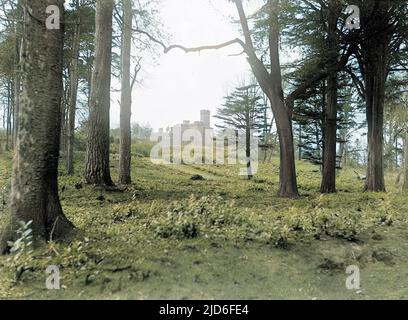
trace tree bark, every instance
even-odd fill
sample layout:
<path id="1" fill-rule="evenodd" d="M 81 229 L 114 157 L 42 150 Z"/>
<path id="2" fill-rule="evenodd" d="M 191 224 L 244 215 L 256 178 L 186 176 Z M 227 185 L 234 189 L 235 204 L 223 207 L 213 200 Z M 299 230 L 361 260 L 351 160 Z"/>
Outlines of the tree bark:
<path id="1" fill-rule="evenodd" d="M 13 81 L 13 124 L 12 141 L 14 148 L 16 145 L 17 140 L 18 124 L 18 116 L 20 107 L 19 98 L 20 97 L 21 81 L 19 71 L 18 69 L 15 73 Z M 20 68 L 18 67 L 16 66 L 16 68 Z"/>
<path id="2" fill-rule="evenodd" d="M 367 34 L 362 40 L 360 46 L 360 53 L 358 56 L 361 72 L 363 76 L 365 88 L 366 115 L 367 119 L 368 127 L 367 137 L 368 141 L 368 161 L 366 185 L 365 186 L 366 191 L 370 191 L 381 192 L 385 191 L 384 174 L 384 160 L 383 156 L 384 148 L 384 135 L 383 137 L 384 116 L 385 86 L 389 71 L 392 56 L 395 52 L 393 41 L 401 31 L 395 22 L 395 16 L 398 12 L 398 3 L 395 7 L 393 2 L 380 2 L 371 5 L 371 13 L 368 9 L 361 12 L 370 12 L 369 16 L 362 16 L 362 26 L 366 29 L 363 34 Z"/>
<path id="3" fill-rule="evenodd" d="M 131 115 L 132 95 L 130 74 L 131 58 L 132 26 L 133 15 L 132 10 L 132 4 L 131 0 L 123 0 L 123 17 L 122 36 L 121 59 L 121 68 L 122 72 L 121 87 L 121 100 L 120 129 L 121 133 L 120 140 L 119 183 L 125 185 L 131 183 Z"/>
<path id="4" fill-rule="evenodd" d="M 78 21 L 75 27 L 72 49 L 72 57 L 70 67 L 70 83 L 69 88 L 68 111 L 67 140 L 66 168 L 68 175 L 74 175 L 74 146 L 75 128 L 76 114 L 77 98 L 78 88 L 79 68 L 79 64 L 80 36 L 80 21 Z"/>
<path id="5" fill-rule="evenodd" d="M 21 58 L 21 52 L 20 52 L 22 44 L 21 31 L 21 24 L 16 22 L 15 27 L 15 32 L 16 36 L 15 43 L 15 69 L 13 83 L 13 139 L 12 137 L 13 143 L 14 148 L 17 142 L 18 122 L 18 117 L 20 106 L 19 100 L 21 89 L 21 66 L 20 62 Z M 18 0 L 17 4 L 16 15 L 18 19 L 22 19 L 21 0 Z"/>
<path id="6" fill-rule="evenodd" d="M 249 93 L 249 89 L 247 89 L 246 92 L 246 97 L 247 103 L 245 111 L 245 151 L 246 161 L 247 175 L 247 179 L 250 180 L 253 178 L 252 168 L 251 157 L 251 125 L 252 127 L 250 111 L 254 108 L 251 105 L 250 97 Z"/>
<path id="7" fill-rule="evenodd" d="M 7 152 L 10 148 L 10 142 L 12 145 L 12 142 L 10 138 L 12 138 L 12 103 L 13 105 L 12 100 L 13 100 L 12 95 L 12 85 L 11 81 L 8 81 L 6 85 L 7 89 L 7 97 L 6 124 L 6 145 L 5 147 Z"/>
<path id="8" fill-rule="evenodd" d="M 270 100 L 273 113 L 275 117 L 280 147 L 280 182 L 279 195 L 282 197 L 288 197 L 293 198 L 299 196 L 297 185 L 295 158 L 294 141 L 292 123 L 292 115 L 293 111 L 292 106 L 286 104 L 283 93 L 282 80 L 279 51 L 279 33 L 278 8 L 279 5 L 277 0 L 269 0 L 268 3 L 270 8 L 269 27 L 269 43 L 271 63 L 270 84 L 268 96 Z"/>
<path id="9" fill-rule="evenodd" d="M 110 174 L 110 162 L 109 158 L 110 152 L 110 96 L 111 74 L 112 48 L 112 21 L 114 0 L 97 0 L 96 7 L 95 57 L 91 83 L 90 112 L 89 116 L 88 131 L 87 159 L 85 177 L 86 183 L 91 184 L 111 186 L 113 183 Z"/>
<path id="10" fill-rule="evenodd" d="M 365 189 L 368 191 L 385 191 L 383 156 L 383 134 L 384 112 L 384 100 L 385 80 L 384 75 L 377 66 L 373 66 L 376 70 L 376 75 L 370 75 L 367 80 L 367 109 L 368 133 L 368 162 L 367 177 Z"/>
<path id="11" fill-rule="evenodd" d="M 19 117 L 16 153 L 13 164 L 10 218 L 10 224 L 3 230 L 0 246 L 0 253 L 6 253 L 8 249 L 7 241 L 15 239 L 16 221 L 32 222 L 33 235 L 37 238 L 57 240 L 63 240 L 73 231 L 73 225 L 64 215 L 59 199 L 58 190 L 58 168 L 61 116 L 62 72 L 63 44 L 63 30 L 47 30 L 45 24 L 47 5 L 58 5 L 63 14 L 63 1 L 53 0 L 24 0 L 24 41 L 22 65 L 23 71 L 22 81 L 23 85 Z"/>
<path id="12" fill-rule="evenodd" d="M 341 160 L 340 164 L 341 168 L 344 168 L 347 164 L 347 156 L 346 152 L 347 148 L 347 143 L 345 140 L 347 139 L 346 134 L 343 133 L 341 129 L 340 131 L 340 138 L 341 142 L 339 144 L 339 153 L 338 153 Z"/>
<path id="13" fill-rule="evenodd" d="M 366 191 L 371 191 L 380 192 L 385 191 L 384 175 L 383 152 L 384 139 L 383 135 L 384 115 L 385 86 L 387 75 L 387 51 L 385 43 L 378 43 L 378 41 L 374 41 L 372 48 L 377 48 L 374 50 L 367 49 L 363 71 L 365 84 L 366 114 L 368 125 L 368 159 L 367 178 L 365 188 Z"/>
<path id="14" fill-rule="evenodd" d="M 324 117 L 323 140 L 323 152 L 322 163 L 323 169 L 321 187 L 320 189 L 321 193 L 336 193 L 336 154 L 337 132 L 337 88 L 338 84 L 337 77 L 337 72 L 334 71 L 329 73 L 327 80 L 327 100 L 325 104 Z M 327 42 L 329 63 L 331 63 L 338 60 L 338 47 L 337 24 L 341 6 L 335 1 L 330 1 L 328 9 L 328 33 Z"/>
<path id="15" fill-rule="evenodd" d="M 403 171 L 404 173 L 404 177 L 402 189 L 406 191 L 407 189 L 408 191 L 408 134 L 405 134 L 403 139 L 404 149 L 404 167 Z"/>
<path id="16" fill-rule="evenodd" d="M 295 156 L 293 132 L 292 125 L 291 116 L 285 113 L 285 109 L 281 112 L 276 112 L 276 122 L 277 130 L 279 138 L 280 150 L 280 180 L 279 195 L 282 197 L 288 197 L 293 198 L 298 197 L 297 182 L 295 164 Z"/>
<path id="17" fill-rule="evenodd" d="M 336 192 L 336 155 L 337 119 L 337 74 L 331 74 L 327 81 L 327 101 L 324 113 L 323 147 L 323 174 L 320 192 L 322 193 L 332 193 Z"/>

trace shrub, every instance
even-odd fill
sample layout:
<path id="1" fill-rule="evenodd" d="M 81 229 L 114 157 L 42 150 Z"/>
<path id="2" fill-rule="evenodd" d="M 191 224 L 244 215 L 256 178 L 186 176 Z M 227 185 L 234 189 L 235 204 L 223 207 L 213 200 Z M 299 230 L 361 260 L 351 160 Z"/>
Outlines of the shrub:
<path id="1" fill-rule="evenodd" d="M 18 228 L 16 234 L 17 232 L 17 239 L 14 241 L 9 241 L 8 244 L 10 247 L 10 252 L 13 254 L 19 255 L 20 253 L 28 251 L 32 246 L 32 239 L 33 241 L 32 231 L 31 227 L 32 221 L 27 222 L 27 223 L 23 221 L 18 221 L 17 224 Z"/>
<path id="2" fill-rule="evenodd" d="M 162 238 L 166 238 L 175 237 L 180 239 L 185 238 L 189 239 L 197 237 L 202 233 L 211 231 L 232 225 L 241 225 L 244 219 L 234 212 L 233 206 L 233 202 L 225 202 L 221 197 L 211 196 L 206 196 L 199 198 L 193 195 L 186 201 L 181 201 L 173 203 L 167 208 L 167 212 L 159 217 L 152 225 L 156 235 Z"/>

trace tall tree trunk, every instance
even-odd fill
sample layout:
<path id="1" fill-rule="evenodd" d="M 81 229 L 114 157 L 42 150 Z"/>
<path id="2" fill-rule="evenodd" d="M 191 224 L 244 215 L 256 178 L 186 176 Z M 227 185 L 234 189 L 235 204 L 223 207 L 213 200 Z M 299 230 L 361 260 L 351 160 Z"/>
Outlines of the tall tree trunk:
<path id="1" fill-rule="evenodd" d="M 346 153 L 347 145 L 346 138 L 347 140 L 346 134 L 342 131 L 344 130 L 340 130 L 340 138 L 339 149 L 340 165 L 343 169 L 346 165 Z"/>
<path id="2" fill-rule="evenodd" d="M 278 134 L 280 146 L 280 182 L 279 195 L 282 197 L 297 197 L 298 195 L 296 176 L 294 148 L 294 142 L 292 128 L 292 122 L 293 104 L 285 101 L 283 94 L 281 69 L 279 55 L 279 22 L 278 20 L 279 6 L 278 0 L 268 0 L 269 14 L 269 44 L 271 60 L 271 67 L 269 73 L 261 60 L 257 57 L 255 48 L 252 40 L 247 18 L 246 17 L 241 0 L 234 0 L 236 6 L 239 14 L 241 25 L 245 38 L 245 43 L 244 48 L 247 55 L 250 66 L 260 86 L 270 101 L 273 114 L 275 118 Z"/>
<path id="3" fill-rule="evenodd" d="M 10 138 L 12 137 L 12 85 L 11 81 L 8 81 L 6 87 L 7 85 L 7 108 L 6 127 L 6 150 L 8 151 L 10 148 L 10 143 L 12 143 Z"/>
<path id="4" fill-rule="evenodd" d="M 385 86 L 390 67 L 391 59 L 395 51 L 393 42 L 401 30 L 395 26 L 395 15 L 397 12 L 398 2 L 392 2 L 386 1 L 380 1 L 373 4 L 368 4 L 369 10 L 362 10 L 362 25 L 365 29 L 366 36 L 362 38 L 360 53 L 358 56 L 361 71 L 364 80 L 365 90 L 366 113 L 368 126 L 367 138 L 368 140 L 368 159 L 367 178 L 365 188 L 368 191 L 373 191 L 380 192 L 385 191 L 384 174 L 384 158 L 383 154 L 384 150 L 384 114 Z M 365 17 L 364 13 L 371 13 Z"/>
<path id="5" fill-rule="evenodd" d="M 404 176 L 403 185 L 402 189 L 406 191 L 407 189 L 408 191 L 408 134 L 405 134 L 403 139 L 404 149 L 404 170 L 403 168 Z"/>
<path id="6" fill-rule="evenodd" d="M 302 160 L 302 124 L 299 123 L 298 140 L 298 160 Z"/>
<path id="7" fill-rule="evenodd" d="M 111 74 L 112 48 L 112 20 L 114 0 L 97 0 L 96 8 L 95 56 L 91 84 L 90 110 L 88 128 L 89 132 L 87 150 L 87 159 L 85 177 L 85 183 L 111 186 L 113 183 L 110 174 L 110 163 L 109 159 L 110 149 L 110 96 Z"/>
<path id="8" fill-rule="evenodd" d="M 21 66 L 20 62 L 21 58 L 21 54 L 20 52 L 22 44 L 21 31 L 21 27 L 20 23 L 15 23 L 15 32 L 16 36 L 15 43 L 15 69 L 13 83 L 13 143 L 14 148 L 17 142 L 18 122 L 18 116 L 20 107 L 20 103 L 19 99 L 21 90 Z M 22 18 L 21 5 L 21 0 L 18 0 L 17 4 L 16 14 L 18 19 Z"/>
<path id="9" fill-rule="evenodd" d="M 37 238 L 57 240 L 62 240 L 72 231 L 73 226 L 64 215 L 59 199 L 58 190 L 58 170 L 61 106 L 62 80 L 63 30 L 47 30 L 44 22 L 46 18 L 46 5 L 57 5 L 63 14 L 63 2 L 56 0 L 24 0 L 24 52 L 22 64 L 23 70 L 23 91 L 21 97 L 21 105 L 16 153 L 13 167 L 10 217 L 10 223 L 4 230 L 0 244 L 0 253 L 5 253 L 8 249 L 7 241 L 15 239 L 16 221 L 32 221 L 33 234 Z"/>
<path id="10" fill-rule="evenodd" d="M 279 138 L 280 150 L 280 182 L 279 195 L 282 197 L 297 197 L 298 195 L 296 174 L 295 163 L 295 157 L 294 142 L 292 125 L 291 116 L 285 113 L 285 109 L 283 112 L 276 113 L 276 120 L 277 130 Z"/>
<path id="11" fill-rule="evenodd" d="M 70 67 L 70 77 L 68 105 L 68 114 L 67 137 L 67 144 L 66 165 L 67 175 L 74 175 L 74 144 L 75 128 L 76 114 L 77 98 L 78 88 L 79 68 L 79 64 L 80 36 L 80 21 L 78 21 L 75 27 L 72 50 L 72 57 Z"/>
<path id="12" fill-rule="evenodd" d="M 60 139 L 60 150 L 66 154 L 67 138 L 67 122 L 68 118 L 67 114 L 68 108 L 68 101 L 66 96 L 67 94 L 67 90 L 66 90 L 63 85 L 62 89 L 61 100 L 61 122 L 60 129 L 61 127 Z"/>
<path id="13" fill-rule="evenodd" d="M 245 113 L 245 151 L 246 161 L 247 175 L 247 179 L 250 180 L 253 178 L 252 168 L 251 157 L 251 127 L 252 123 L 251 122 L 251 116 L 250 111 L 254 109 L 251 105 L 249 93 L 249 92 L 248 88 L 246 92 L 247 103 Z"/>
<path id="14" fill-rule="evenodd" d="M 366 113 L 368 125 L 368 159 L 367 178 L 365 188 L 368 191 L 380 192 L 385 191 L 384 175 L 383 152 L 384 139 L 383 135 L 384 113 L 385 88 L 386 78 L 386 50 L 384 44 L 379 44 L 373 52 L 369 54 L 370 56 L 365 67 L 364 77 L 366 90 Z"/>
<path id="15" fill-rule="evenodd" d="M 321 187 L 320 189 L 321 193 L 332 193 L 336 192 L 336 159 L 337 125 L 337 88 L 338 84 L 336 72 L 332 72 L 328 75 L 327 82 L 327 99 L 325 104 L 324 117 L 323 140 L 323 152 L 322 163 L 323 169 Z M 329 52 L 329 63 L 332 63 L 338 60 L 338 47 L 337 24 L 340 10 L 341 7 L 336 0 L 329 3 L 328 24 L 328 34 L 327 41 Z"/>
<path id="16" fill-rule="evenodd" d="M 17 140 L 18 124 L 18 117 L 20 106 L 19 99 L 20 95 L 21 83 L 20 75 L 18 69 L 15 74 L 13 81 L 13 116 L 12 114 L 13 120 L 13 121 L 12 143 L 15 148 Z"/>
<path id="17" fill-rule="evenodd" d="M 368 191 L 385 191 L 383 156 L 383 137 L 384 107 L 384 97 L 385 79 L 383 74 L 380 71 L 378 75 L 370 75 L 367 84 L 367 110 L 368 132 L 368 162 L 367 177 L 365 189 Z M 373 68 L 378 69 L 378 66 Z"/>
<path id="18" fill-rule="evenodd" d="M 269 45 L 271 62 L 270 85 L 269 97 L 271 102 L 272 110 L 275 117 L 280 147 L 280 182 L 279 195 L 282 197 L 297 197 L 298 195 L 296 172 L 295 159 L 294 141 L 292 123 L 292 116 L 293 110 L 292 106 L 286 104 L 283 94 L 282 79 L 279 51 L 279 33 L 280 31 L 278 18 L 279 4 L 277 0 L 269 0 L 268 3 L 270 8 L 269 27 Z"/>
<path id="19" fill-rule="evenodd" d="M 332 73 L 327 80 L 327 100 L 326 107 L 324 111 L 324 119 L 323 142 L 323 173 L 321 187 L 320 189 L 321 193 L 332 193 L 336 192 L 336 154 L 337 118 L 337 73 Z"/>
<path id="20" fill-rule="evenodd" d="M 121 73 L 122 77 L 121 84 L 121 103 L 120 126 L 121 135 L 120 138 L 119 183 L 122 184 L 131 184 L 131 113 L 132 95 L 130 74 L 131 56 L 132 28 L 133 13 L 132 10 L 132 0 L 123 0 L 123 18 L 122 35 L 121 58 Z"/>

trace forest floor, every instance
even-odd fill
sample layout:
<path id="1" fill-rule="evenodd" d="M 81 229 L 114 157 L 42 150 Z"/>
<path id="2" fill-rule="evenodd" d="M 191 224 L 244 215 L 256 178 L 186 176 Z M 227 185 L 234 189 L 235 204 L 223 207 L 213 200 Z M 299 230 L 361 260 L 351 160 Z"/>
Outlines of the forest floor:
<path id="1" fill-rule="evenodd" d="M 408 201 L 395 184 L 395 174 L 387 173 L 388 193 L 363 193 L 363 181 L 358 181 L 353 170 L 342 170 L 338 177 L 338 194 L 319 195 L 320 172 L 318 167 L 302 161 L 297 164 L 301 197 L 295 200 L 281 199 L 276 196 L 278 185 L 278 169 L 276 160 L 268 164 L 261 164 L 258 172 L 251 182 L 239 176 L 237 166 L 219 166 L 153 165 L 148 158 L 133 157 L 133 184 L 122 192 L 111 192 L 88 186 L 74 185 L 81 181 L 83 155 L 77 155 L 78 174 L 73 177 L 65 176 L 62 168 L 60 180 L 62 205 L 66 214 L 79 230 L 77 236 L 71 244 L 48 243 L 39 245 L 31 252 L 24 252 L 0 258 L 0 297 L 32 299 L 408 299 Z M 4 221 L 7 211 L 11 162 L 11 155 L 2 153 L 0 157 L 0 217 Z M 60 267 L 61 290 L 47 290 L 45 284 L 48 275 L 44 272 L 49 264 Z M 346 289 L 346 268 L 349 264 L 360 267 L 361 290 Z M 201 175 L 205 180 L 191 180 L 193 175 Z M 112 167 L 113 177 L 117 179 L 117 169 Z"/>

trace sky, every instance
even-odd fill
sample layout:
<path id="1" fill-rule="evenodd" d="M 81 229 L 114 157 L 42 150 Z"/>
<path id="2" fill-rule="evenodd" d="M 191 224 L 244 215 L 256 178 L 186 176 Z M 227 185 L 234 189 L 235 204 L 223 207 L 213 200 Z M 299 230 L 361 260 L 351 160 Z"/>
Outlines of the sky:
<path id="1" fill-rule="evenodd" d="M 217 108 L 223 103 L 223 99 L 249 72 L 249 66 L 244 55 L 236 56 L 229 56 L 243 51 L 238 44 L 224 49 L 197 53 L 186 53 L 177 49 L 165 54 L 161 54 L 156 64 L 148 63 L 143 65 L 142 84 L 133 89 L 132 122 L 148 124 L 155 129 L 162 128 L 180 123 L 184 120 L 199 120 L 200 109 L 209 109 L 214 116 Z M 170 43 L 179 44 L 189 47 L 221 43 L 241 36 L 238 24 L 232 22 L 232 18 L 237 18 L 236 9 L 233 4 L 226 0 L 160 0 L 160 17 L 166 32 L 171 36 Z M 112 127 L 118 127 L 120 116 L 118 101 L 120 95 L 116 93 L 112 98 L 111 119 Z M 255 8 L 248 8 L 249 13 Z"/>

